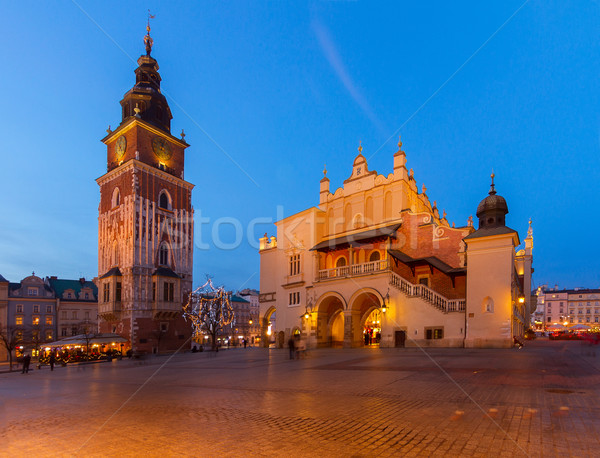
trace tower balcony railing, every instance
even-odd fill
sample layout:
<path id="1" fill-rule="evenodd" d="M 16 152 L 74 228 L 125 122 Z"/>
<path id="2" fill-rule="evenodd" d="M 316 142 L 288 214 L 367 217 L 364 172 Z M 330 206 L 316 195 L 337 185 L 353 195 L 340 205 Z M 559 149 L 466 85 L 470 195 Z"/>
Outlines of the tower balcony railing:
<path id="1" fill-rule="evenodd" d="M 374 274 L 389 271 L 389 264 L 387 259 L 385 260 L 380 260 L 346 266 L 342 266 L 330 269 L 319 270 L 316 281 L 320 281 L 344 278 Z"/>
<path id="2" fill-rule="evenodd" d="M 111 302 L 107 302 L 101 303 L 99 305 L 99 310 L 98 310 L 100 314 L 111 313 L 120 312 L 121 310 L 121 301 L 109 301 Z"/>
<path id="3" fill-rule="evenodd" d="M 390 284 L 405 294 L 410 297 L 419 297 L 430 303 L 432 305 L 439 310 L 445 313 L 454 312 L 464 312 L 466 308 L 466 299 L 449 299 L 431 289 L 427 286 L 422 284 L 413 284 L 400 276 L 394 272 L 390 272 Z"/>

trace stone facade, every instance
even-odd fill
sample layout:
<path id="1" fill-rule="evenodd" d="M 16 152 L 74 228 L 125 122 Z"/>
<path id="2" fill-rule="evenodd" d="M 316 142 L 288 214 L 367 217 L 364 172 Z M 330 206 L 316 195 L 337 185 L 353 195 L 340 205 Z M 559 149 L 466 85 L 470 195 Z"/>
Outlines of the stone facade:
<path id="1" fill-rule="evenodd" d="M 460 228 L 449 222 L 445 211 L 440 212 L 435 201 L 431 203 L 424 186 L 419 190 L 412 170 L 406 170 L 406 156 L 400 144 L 394 156 L 393 172 L 386 176 L 370 171 L 360 147 L 349 178 L 335 192 L 330 192 L 326 170 L 320 184 L 319 205 L 276 222 L 277 235 L 260 239 L 261 272 L 260 287 L 260 309 L 264 342 L 282 346 L 291 335 L 299 333 L 311 346 L 361 346 L 375 341 L 382 346 L 508 346 L 523 333 L 528 299 L 523 299 L 524 287 L 530 288 L 532 236 L 528 237 L 527 250 L 517 253 L 514 249 L 520 244 L 516 232 L 504 226 L 504 213 L 496 208 L 486 210 L 503 213 L 496 222 L 510 237 L 489 233 L 482 229 L 489 218 L 480 219 L 480 227 L 476 232 L 471 218 Z M 481 321 L 479 314 L 483 291 L 492 296 L 498 305 L 487 317 L 493 316 L 493 320 Z M 502 282 L 496 284 L 491 268 L 497 268 L 503 272 Z M 495 196 L 481 202 L 497 201 Z M 484 331 L 491 340 L 478 335 Z M 498 249 L 505 254 L 496 256 Z M 475 296 L 468 295 L 469 287 Z"/>

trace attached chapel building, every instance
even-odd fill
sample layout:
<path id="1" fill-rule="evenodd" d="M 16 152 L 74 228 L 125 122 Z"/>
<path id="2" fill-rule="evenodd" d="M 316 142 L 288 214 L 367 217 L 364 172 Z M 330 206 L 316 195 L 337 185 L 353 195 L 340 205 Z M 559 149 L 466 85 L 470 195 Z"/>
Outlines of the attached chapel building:
<path id="1" fill-rule="evenodd" d="M 508 208 L 506 200 L 497 194 L 493 182 L 488 196 L 483 199 L 476 210 L 480 225 L 476 230 L 470 217 L 467 226 L 454 227 L 428 198 L 425 187 L 419 193 L 412 169 L 406 169 L 406 158 L 401 141 L 393 159 L 393 172 L 385 176 L 369 170 L 361 146 L 352 166 L 352 173 L 340 189 L 330 192 L 330 180 L 325 176 L 321 179 L 319 205 L 276 222 L 277 236 L 260 238 L 260 309 L 264 343 L 282 346 L 293 336 L 304 339 L 310 347 L 355 347 L 377 345 L 384 347 L 425 346 L 458 347 L 512 347 L 515 338 L 521 338 L 529 322 L 533 239 L 530 226 L 523 250 L 516 251 L 520 243 L 518 233 L 504 224 Z"/>

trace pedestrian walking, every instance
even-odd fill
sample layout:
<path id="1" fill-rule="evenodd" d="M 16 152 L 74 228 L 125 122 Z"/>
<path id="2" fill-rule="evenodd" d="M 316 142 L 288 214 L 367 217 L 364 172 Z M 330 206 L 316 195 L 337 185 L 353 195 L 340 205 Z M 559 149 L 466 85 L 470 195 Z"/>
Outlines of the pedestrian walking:
<path id="1" fill-rule="evenodd" d="M 289 351 L 289 355 L 290 359 L 294 359 L 295 357 L 295 341 L 293 337 L 289 337 L 291 338 L 288 341 Z"/>
<path id="2" fill-rule="evenodd" d="M 29 354 L 25 354 L 22 361 L 23 366 L 22 371 L 22 373 L 28 373 L 31 360 L 31 356 Z"/>
<path id="3" fill-rule="evenodd" d="M 50 355 L 49 362 L 51 370 L 52 371 L 53 371 L 55 362 L 56 360 L 54 352 L 53 351 Z"/>
<path id="4" fill-rule="evenodd" d="M 245 338 L 243 341 L 244 348 L 248 347 L 247 346 L 247 342 Z"/>

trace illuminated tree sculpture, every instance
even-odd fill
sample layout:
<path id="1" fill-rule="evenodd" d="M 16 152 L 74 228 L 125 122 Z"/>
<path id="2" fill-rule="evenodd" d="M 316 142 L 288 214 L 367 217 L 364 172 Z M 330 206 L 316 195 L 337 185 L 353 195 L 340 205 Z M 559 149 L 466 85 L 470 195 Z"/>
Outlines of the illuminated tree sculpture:
<path id="1" fill-rule="evenodd" d="M 209 278 L 206 283 L 190 293 L 187 303 L 183 306 L 183 318 L 190 319 L 193 329 L 193 337 L 197 339 L 202 339 L 205 334 L 210 336 L 213 351 L 217 348 L 217 336 L 225 327 L 233 322 L 234 318 L 234 313 L 230 301 L 230 295 L 221 287 L 215 288 L 210 278 Z"/>

